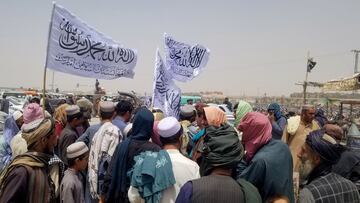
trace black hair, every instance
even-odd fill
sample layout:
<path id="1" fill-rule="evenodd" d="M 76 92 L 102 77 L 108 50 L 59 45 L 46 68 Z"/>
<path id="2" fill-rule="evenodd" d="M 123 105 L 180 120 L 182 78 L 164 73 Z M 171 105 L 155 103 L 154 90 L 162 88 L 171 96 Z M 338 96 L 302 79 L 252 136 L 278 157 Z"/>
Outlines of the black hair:
<path id="1" fill-rule="evenodd" d="M 71 167 L 75 165 L 76 158 L 77 159 L 81 160 L 87 157 L 89 153 L 90 152 L 87 152 L 77 157 L 73 158 L 67 158 L 68 166 Z"/>
<path id="2" fill-rule="evenodd" d="M 3 94 L 2 97 L 4 99 L 6 99 L 7 95 Z"/>
<path id="3" fill-rule="evenodd" d="M 33 97 L 30 99 L 30 103 L 35 103 L 40 104 L 40 99 L 37 97 Z"/>
<path id="4" fill-rule="evenodd" d="M 130 112 L 130 114 L 131 114 L 134 108 L 132 104 L 130 104 L 132 103 L 126 100 L 120 100 L 116 106 L 116 109 L 117 115 L 122 116 L 126 114 L 126 112 Z"/>
<path id="5" fill-rule="evenodd" d="M 160 140 L 163 145 L 170 144 L 176 144 L 179 140 L 180 137 L 183 133 L 183 129 L 181 125 L 181 129 L 174 135 L 170 137 L 165 138 L 160 136 Z"/>
<path id="6" fill-rule="evenodd" d="M 75 119 L 81 119 L 83 117 L 83 113 L 82 112 L 78 112 L 80 113 L 77 113 L 73 115 L 67 115 L 67 122 L 69 123 L 73 121 Z"/>
<path id="7" fill-rule="evenodd" d="M 100 109 L 100 117 L 103 119 L 111 119 L 113 116 L 113 112 L 102 112 Z"/>

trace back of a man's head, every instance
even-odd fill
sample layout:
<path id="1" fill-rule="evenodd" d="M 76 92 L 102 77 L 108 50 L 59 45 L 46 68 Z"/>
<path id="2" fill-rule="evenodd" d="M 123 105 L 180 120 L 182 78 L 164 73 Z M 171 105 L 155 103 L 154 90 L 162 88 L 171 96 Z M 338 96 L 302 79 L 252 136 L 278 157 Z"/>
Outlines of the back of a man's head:
<path id="1" fill-rule="evenodd" d="M 132 104 L 130 104 L 132 103 L 126 100 L 121 100 L 117 103 L 116 108 L 117 115 L 121 116 L 125 115 L 128 111 L 131 114 L 134 108 Z"/>

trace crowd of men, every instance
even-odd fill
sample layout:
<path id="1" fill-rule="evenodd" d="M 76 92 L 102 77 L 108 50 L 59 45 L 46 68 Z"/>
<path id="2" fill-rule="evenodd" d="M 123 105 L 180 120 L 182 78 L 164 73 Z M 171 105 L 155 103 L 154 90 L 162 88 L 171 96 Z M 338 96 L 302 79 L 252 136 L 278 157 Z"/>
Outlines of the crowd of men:
<path id="1" fill-rule="evenodd" d="M 334 123 L 329 122 L 324 115 L 318 117 L 318 111 L 314 106 L 304 105 L 301 109 L 301 113 L 287 118 L 282 114 L 280 105 L 276 103 L 270 104 L 266 112 L 256 112 L 247 101 L 240 101 L 233 106 L 229 101 L 225 101 L 229 108 L 234 110 L 235 124 L 229 124 L 226 115 L 220 108 L 202 103 L 188 104 L 181 107 L 179 118 L 165 116 L 161 111 L 149 109 L 143 106 L 135 107 L 127 99 L 116 102 L 105 101 L 100 102 L 98 112 L 100 122 L 90 125 L 92 105 L 83 100 L 69 104 L 65 103 L 58 106 L 52 115 L 43 109 L 38 100 L 31 100 L 22 111 L 16 111 L 6 119 L 4 133 L 1 138 L 0 147 L 0 202 L 45 202 L 81 203 L 86 202 L 178 203 L 261 202 L 330 202 L 360 202 L 360 155 L 344 146 L 341 142 L 344 136 L 343 129 Z"/>

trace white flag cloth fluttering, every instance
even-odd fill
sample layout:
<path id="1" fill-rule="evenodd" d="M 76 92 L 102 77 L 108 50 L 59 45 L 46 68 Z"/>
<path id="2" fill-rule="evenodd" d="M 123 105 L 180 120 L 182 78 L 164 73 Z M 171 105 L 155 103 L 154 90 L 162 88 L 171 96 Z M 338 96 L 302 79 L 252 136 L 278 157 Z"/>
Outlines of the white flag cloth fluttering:
<path id="1" fill-rule="evenodd" d="M 137 54 L 136 50 L 125 48 L 108 37 L 97 31 L 72 14 L 64 8 L 55 4 L 55 6 L 53 11 L 48 42 L 48 47 L 46 67 L 54 70 L 79 76 L 103 79 L 113 79 L 121 77 L 133 78 L 134 74 L 133 70 L 137 61 Z"/>
<path id="2" fill-rule="evenodd" d="M 208 62 L 210 51 L 209 49 L 201 45 L 197 44 L 193 46 L 177 41 L 167 34 L 165 32 L 164 36 L 165 42 L 166 61 L 166 65 L 169 71 L 173 78 L 177 80 L 182 82 L 186 82 L 191 80 L 199 75 Z"/>
<path id="3" fill-rule="evenodd" d="M 160 108 L 166 116 L 172 116 L 179 119 L 180 108 L 181 92 L 180 88 L 176 86 L 167 70 L 158 50 L 157 49 L 156 54 L 155 71 L 154 76 L 154 80 L 153 103 L 154 108 Z"/>

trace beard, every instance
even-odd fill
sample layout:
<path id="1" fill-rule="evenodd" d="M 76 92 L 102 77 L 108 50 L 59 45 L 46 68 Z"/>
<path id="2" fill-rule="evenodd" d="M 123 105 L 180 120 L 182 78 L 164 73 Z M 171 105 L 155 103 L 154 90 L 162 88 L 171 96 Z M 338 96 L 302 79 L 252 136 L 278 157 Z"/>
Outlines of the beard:
<path id="1" fill-rule="evenodd" d="M 301 164 L 299 169 L 299 173 L 300 183 L 306 181 L 309 176 L 309 175 L 312 171 L 314 169 L 314 165 L 311 160 L 308 159 L 304 161 L 302 160 L 301 159 Z"/>

